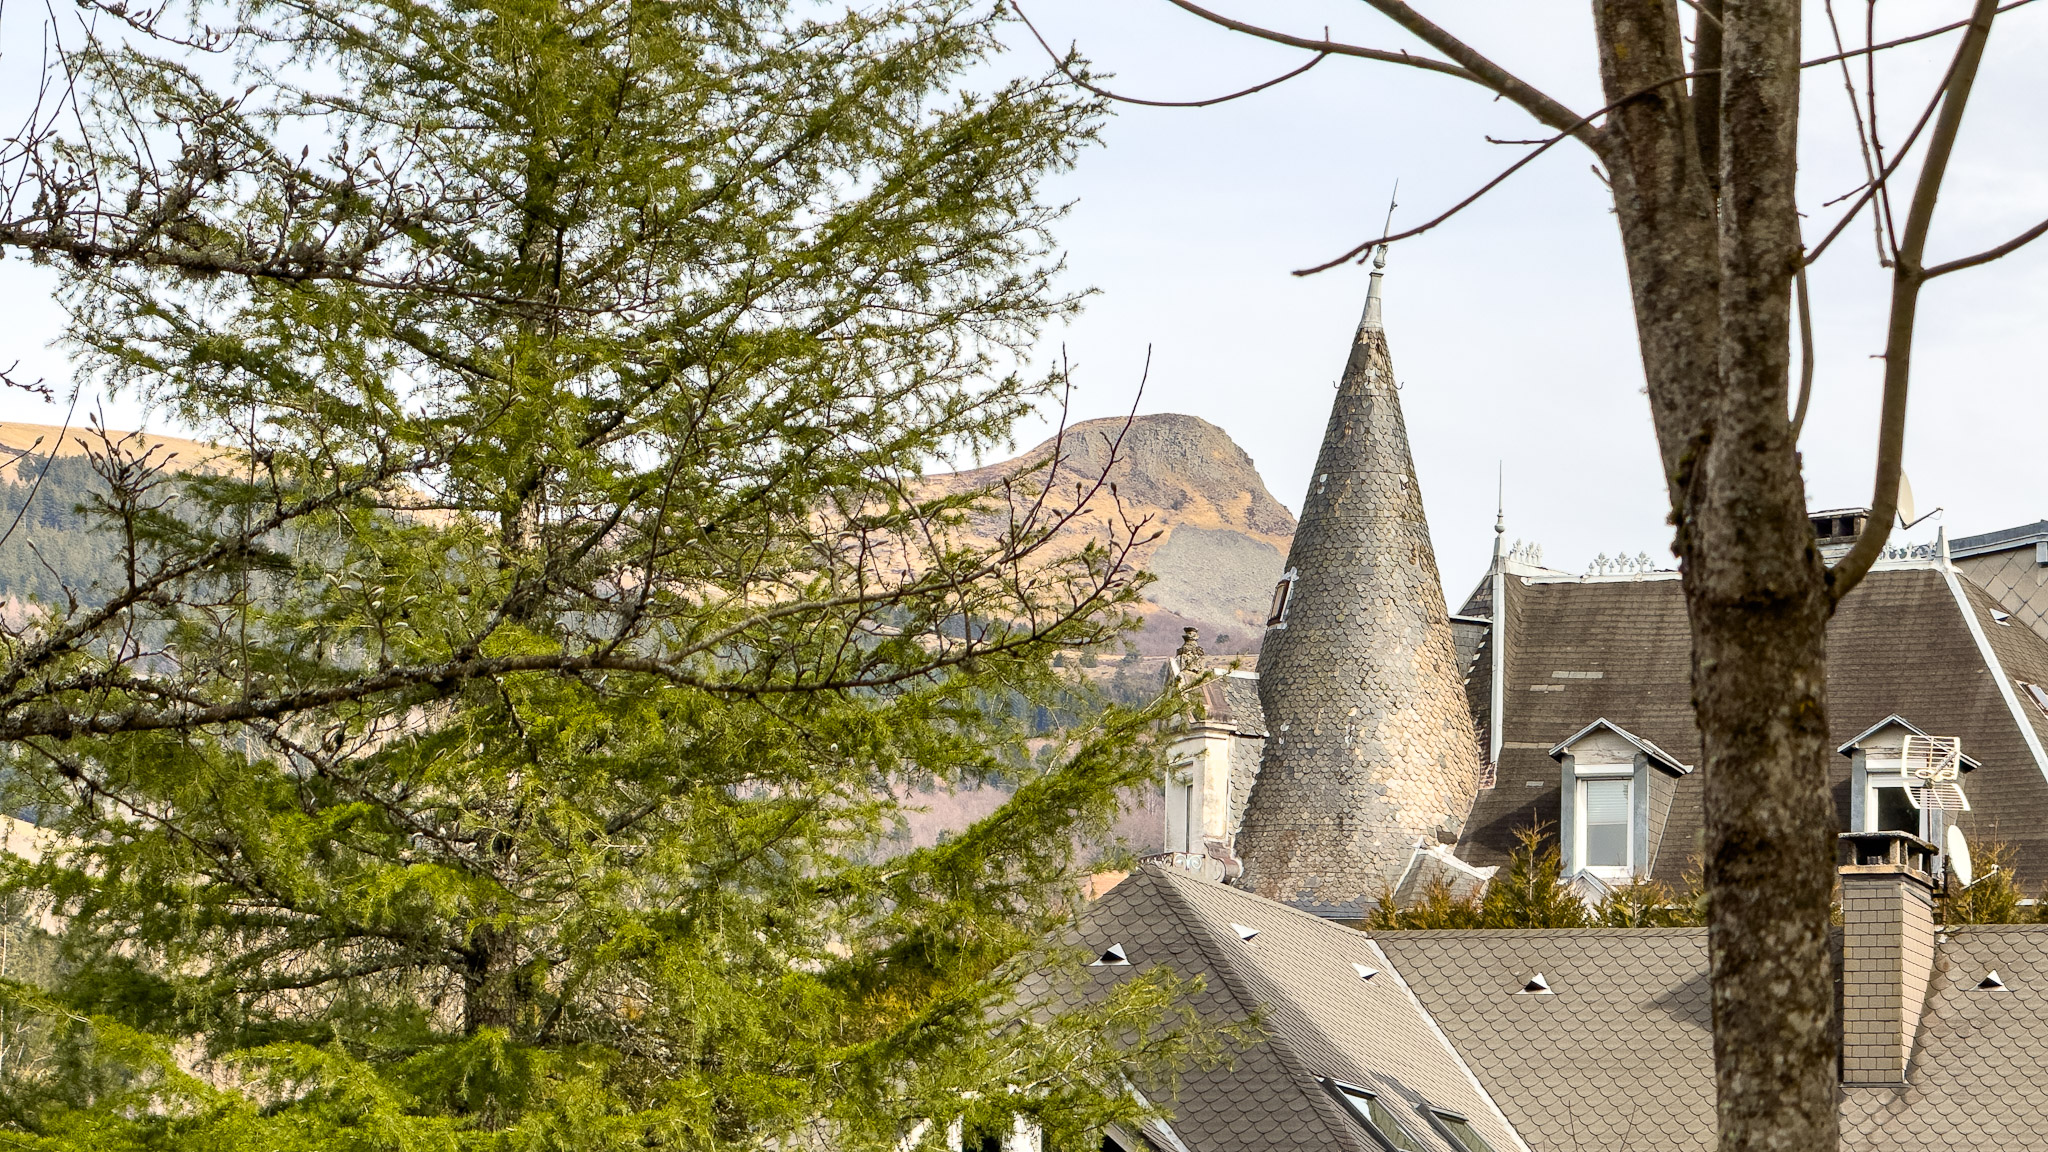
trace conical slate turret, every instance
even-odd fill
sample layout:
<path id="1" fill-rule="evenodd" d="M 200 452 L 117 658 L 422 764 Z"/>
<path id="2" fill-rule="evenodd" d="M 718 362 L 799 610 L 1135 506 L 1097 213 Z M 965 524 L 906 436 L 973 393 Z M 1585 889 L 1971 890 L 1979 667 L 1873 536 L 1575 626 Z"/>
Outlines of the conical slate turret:
<path id="1" fill-rule="evenodd" d="M 1380 317 L 1382 249 L 1302 511 L 1259 660 L 1259 686 L 1269 737 L 1236 844 L 1245 869 L 1237 884 L 1263 895 L 1336 916 L 1359 910 L 1403 869 L 1419 840 L 1454 839 L 1477 791 L 1480 761 Z"/>

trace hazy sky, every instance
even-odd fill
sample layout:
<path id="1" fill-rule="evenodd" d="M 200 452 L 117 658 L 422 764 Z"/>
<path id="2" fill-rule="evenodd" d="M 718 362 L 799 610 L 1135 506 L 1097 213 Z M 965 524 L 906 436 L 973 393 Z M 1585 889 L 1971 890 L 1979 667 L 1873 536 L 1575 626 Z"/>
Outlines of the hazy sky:
<path id="1" fill-rule="evenodd" d="M 1194 111 L 1121 107 L 1104 141 L 1059 188 L 1078 202 L 1064 234 L 1075 279 L 1102 290 L 1083 317 L 1061 336 L 1080 370 L 1080 415 L 1107 415 L 1127 403 L 1149 342 L 1155 351 L 1144 411 L 1192 413 L 1222 426 L 1252 454 L 1275 497 L 1298 510 L 1366 284 L 1362 267 L 1302 279 L 1287 274 L 1378 234 L 1393 181 L 1400 180 L 1398 224 L 1424 221 L 1477 187 L 1522 151 L 1483 140 L 1546 135 L 1525 115 L 1464 82 L 1413 70 L 1334 58 L 1290 83 L 1234 103 Z M 1547 563 L 1580 572 L 1598 552 L 1669 556 L 1664 503 L 1611 202 L 1583 147 L 1562 144 L 1440 230 L 1395 246 L 1387 273 L 1385 316 L 1405 412 L 1446 585 L 1460 595 L 1482 571 L 1491 543 L 1497 467 L 1505 470 L 1508 535 L 1542 542 Z M 1967 534 L 2048 517 L 2041 462 L 2048 446 L 2048 239 L 2000 264 L 1938 281 L 1924 293 L 1906 464 L 1921 510 L 1948 509 L 1910 535 Z M 2048 216 L 2048 3 L 2000 17 L 1930 246 L 1937 261 L 1999 242 Z M 1814 274 L 1819 372 L 1804 444 L 1814 506 L 1868 504 L 1887 281 L 1866 224 L 1840 240 Z M 1181 101 L 1229 92 L 1296 67 L 1306 55 L 1217 30 L 1159 0 L 1020 0 L 1056 47 L 1075 41 L 1120 92 Z M 1581 111 L 1600 106 L 1586 2 L 1419 2 L 1491 56 Z M 1808 71 L 1803 194 L 1811 242 L 1836 218 L 1821 206 L 1862 179 L 1839 70 Z M 1214 0 L 1222 11 L 1296 32 L 1419 51 L 1421 46 L 1354 0 Z M 1894 140 L 1916 119 L 1956 37 L 1889 53 L 1880 75 L 1880 127 Z M 1882 0 L 1879 41 L 1967 16 L 1967 3 Z M 1816 4 L 1807 55 L 1825 54 L 1826 24 Z"/>
<path id="2" fill-rule="evenodd" d="M 1363 268 L 1302 279 L 1288 274 L 1375 235 L 1398 177 L 1401 224 L 1418 222 L 1465 195 L 1522 151 L 1484 141 L 1541 134 L 1523 113 L 1447 76 L 1334 58 L 1290 83 L 1242 101 L 1196 111 L 1121 107 L 1098 146 L 1054 190 L 1076 204 L 1061 232 L 1073 285 L 1099 289 L 1082 318 L 1044 342 L 1045 357 L 1065 346 L 1078 371 L 1077 418 L 1124 411 L 1150 344 L 1154 367 L 1142 411 L 1191 413 L 1223 427 L 1252 454 L 1275 497 L 1298 508 L 1364 293 Z M 1386 319 L 1412 442 L 1444 574 L 1455 598 L 1476 579 L 1491 545 L 1496 469 L 1505 469 L 1508 536 L 1541 542 L 1550 565 L 1581 571 L 1597 552 L 1667 556 L 1669 538 L 1618 243 L 1604 190 L 1583 147 L 1563 144 L 1438 232 L 1397 245 L 1388 268 Z M 1924 294 L 1906 464 L 1921 510 L 1947 509 L 1910 538 L 1967 534 L 2048 517 L 2040 463 L 2048 426 L 2048 239 L 2002 263 L 1939 281 Z M 1989 247 L 2048 215 L 2048 2 L 2001 16 L 1933 235 L 1934 260 Z M 1860 221 L 1814 273 L 1820 371 L 1804 446 L 1814 506 L 1868 503 L 1886 283 Z M 1216 30 L 1160 0 L 1021 0 L 1054 44 L 1074 42 L 1127 93 L 1166 100 L 1213 96 L 1297 67 L 1304 55 Z M 1585 0 L 1426 0 L 1421 4 L 1497 59 L 1582 111 L 1600 104 Z M 1808 71 L 1803 198 L 1814 240 L 1840 210 L 1821 206 L 1862 179 L 1839 70 Z M 12 259 L 0 265 L 0 362 L 65 381 L 62 358 L 44 346 L 62 324 L 43 275 Z M 1356 0 L 1211 0 L 1219 9 L 1302 33 L 1421 50 Z M 1911 125 L 1956 39 L 1952 36 L 1885 55 L 1880 124 L 1894 141 Z M 0 111 L 18 111 L 37 56 L 40 11 L 13 6 L 0 23 Z M 1879 39 L 1962 18 L 1962 0 L 1881 0 Z M 63 411 L 0 395 L 0 418 L 56 422 Z M 1010 68 L 1042 67 L 1043 54 L 1019 29 Z M 1820 8 L 1814 6 L 1807 55 L 1831 50 Z M 141 414 L 126 403 L 109 407 L 110 423 L 130 426 Z"/>

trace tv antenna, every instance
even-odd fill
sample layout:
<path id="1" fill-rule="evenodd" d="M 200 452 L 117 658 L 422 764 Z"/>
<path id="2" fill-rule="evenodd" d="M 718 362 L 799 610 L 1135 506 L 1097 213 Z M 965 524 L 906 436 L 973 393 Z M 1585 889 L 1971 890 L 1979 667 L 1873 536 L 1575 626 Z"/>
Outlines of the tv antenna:
<path id="1" fill-rule="evenodd" d="M 1909 797 L 1917 807 L 1953 811 L 1969 811 L 1968 803 L 1957 782 L 1961 772 L 1960 738 L 1913 734 L 1905 737 L 1901 748 L 1903 773 L 1910 779 Z"/>

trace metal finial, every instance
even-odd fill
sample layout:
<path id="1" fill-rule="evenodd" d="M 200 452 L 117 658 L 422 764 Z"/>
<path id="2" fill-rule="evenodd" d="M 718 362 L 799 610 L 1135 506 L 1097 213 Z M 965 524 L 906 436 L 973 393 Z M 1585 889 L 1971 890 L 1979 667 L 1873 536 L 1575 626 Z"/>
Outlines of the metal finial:
<path id="1" fill-rule="evenodd" d="M 1381 281 L 1387 260 L 1388 244 L 1382 243 L 1375 247 L 1372 257 L 1372 269 L 1365 309 L 1360 324 L 1360 331 L 1383 331 L 1381 319 Z M 1394 186 L 1394 194 L 1390 196 L 1386 227 L 1390 231 L 1392 215 L 1397 205 L 1398 179 Z"/>
<path id="2" fill-rule="evenodd" d="M 1386 258 L 1386 245 L 1380 245 L 1374 256 L 1374 269 L 1370 275 L 1368 293 L 1360 326 L 1361 331 L 1378 331 L 1383 329 L 1381 317 L 1381 286 Z"/>

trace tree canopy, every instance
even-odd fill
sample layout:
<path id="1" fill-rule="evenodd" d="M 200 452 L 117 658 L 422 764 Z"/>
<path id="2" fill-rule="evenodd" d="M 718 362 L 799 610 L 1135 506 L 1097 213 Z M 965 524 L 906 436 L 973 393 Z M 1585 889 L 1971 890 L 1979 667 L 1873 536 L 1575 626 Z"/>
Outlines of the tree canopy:
<path id="1" fill-rule="evenodd" d="M 1199 1043 L 1154 979 L 1072 1017 L 1015 1019 L 1001 1009 L 1127 789 L 1156 771 L 1153 711 L 1106 706 L 1052 666 L 1055 653 L 1114 642 L 1135 591 L 1127 551 L 1147 527 L 1114 517 L 1079 554 L 1049 555 L 1045 541 L 1103 495 L 1027 475 L 995 491 L 930 498 L 917 477 L 935 461 L 995 444 L 1061 382 L 1020 370 L 1027 342 L 1077 302 L 1060 288 L 1040 181 L 1090 141 L 1099 109 L 1059 84 L 987 81 L 996 13 L 954 0 L 891 0 L 840 13 L 772 0 L 249 0 L 229 10 L 86 3 L 102 32 L 66 47 L 66 94 L 1 153 L 0 244 L 58 264 L 82 369 L 210 434 L 226 454 L 183 473 L 134 441 L 97 440 L 86 516 L 107 547 L 90 595 L 48 593 L 0 639 L 6 804 L 44 827 L 49 851 L 10 884 L 54 913 L 64 946 L 49 987 L 8 986 L 9 1008 L 45 1021 L 43 1058 L 7 1069 L 0 1121 L 25 1147 L 727 1148 L 894 1145 L 956 1118 L 995 1131 L 1025 1111 L 1059 1139 L 1140 1108 L 1117 1068 Z M 1002 779 L 1016 794 L 990 817 L 934 846 L 894 840 L 917 789 Z M 1044 705 L 1075 722 L 1047 733 L 1024 722 Z M 1120 1053 L 1102 1040 L 1137 1028 L 1154 1040 Z"/>

